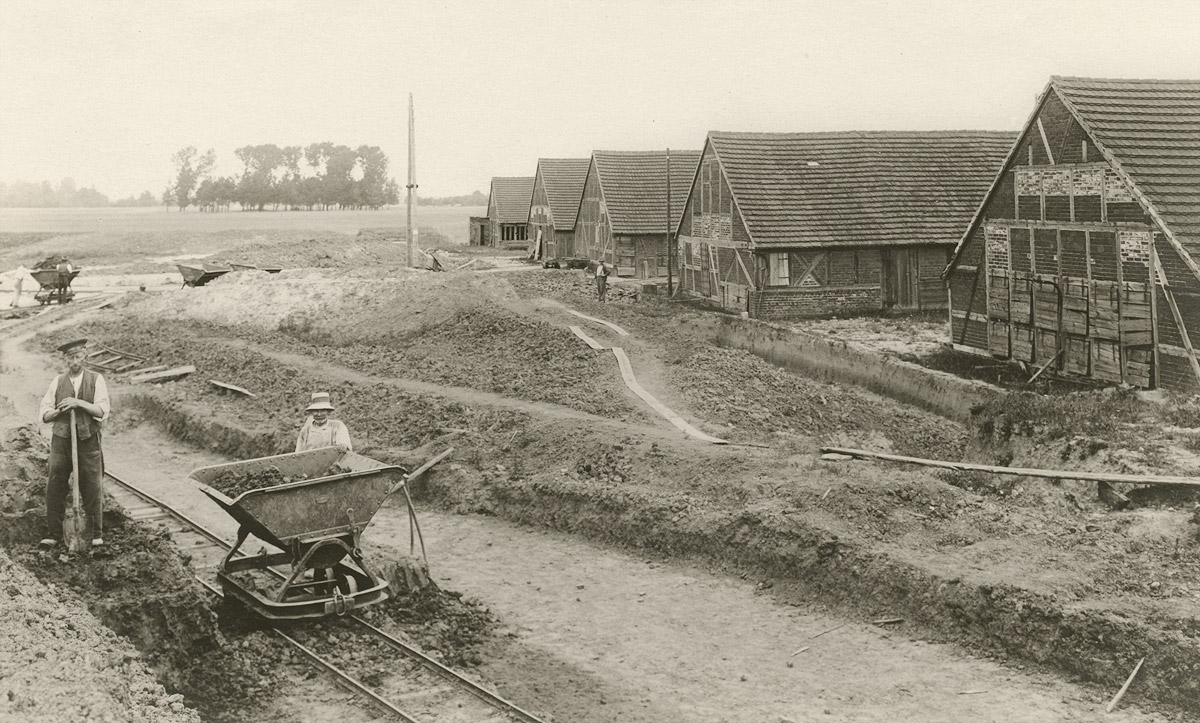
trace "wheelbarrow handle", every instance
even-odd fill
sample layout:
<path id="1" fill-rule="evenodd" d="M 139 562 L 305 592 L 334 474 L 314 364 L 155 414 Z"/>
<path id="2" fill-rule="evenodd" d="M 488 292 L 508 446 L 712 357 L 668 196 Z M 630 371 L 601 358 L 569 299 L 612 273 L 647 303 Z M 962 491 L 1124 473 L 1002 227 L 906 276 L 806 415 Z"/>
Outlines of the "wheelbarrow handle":
<path id="1" fill-rule="evenodd" d="M 434 466 L 454 451 L 454 447 L 449 447 L 441 453 L 433 458 L 427 461 L 411 473 L 405 475 L 403 479 L 397 483 L 389 490 L 388 495 L 390 495 Z"/>

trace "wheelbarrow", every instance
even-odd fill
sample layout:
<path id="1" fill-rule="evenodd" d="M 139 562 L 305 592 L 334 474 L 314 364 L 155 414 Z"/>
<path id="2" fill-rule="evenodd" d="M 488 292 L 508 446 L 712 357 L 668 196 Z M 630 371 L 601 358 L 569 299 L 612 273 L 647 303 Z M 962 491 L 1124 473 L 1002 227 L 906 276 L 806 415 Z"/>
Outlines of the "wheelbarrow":
<path id="1" fill-rule="evenodd" d="M 264 271 L 270 274 L 280 273 L 282 270 L 282 266 L 272 265 L 257 265 L 237 263 L 229 263 L 233 271 L 248 271 L 259 270 Z"/>
<path id="2" fill-rule="evenodd" d="M 220 276 L 230 272 L 232 268 L 226 265 L 211 263 L 203 263 L 199 264 L 176 264 L 183 279 L 183 286 L 199 287 Z"/>
<path id="3" fill-rule="evenodd" d="M 388 585 L 364 562 L 359 537 L 390 493 L 404 486 L 407 471 L 334 446 L 319 449 L 197 468 L 189 475 L 206 495 L 240 523 L 236 542 L 220 564 L 217 577 L 226 593 L 267 619 L 295 619 L 342 615 L 359 608 L 384 601 L 389 597 Z M 233 499 L 209 485 L 224 473 L 251 474 L 275 467 L 285 478 L 310 477 L 299 481 L 247 491 Z M 251 535 L 279 550 L 238 557 L 238 551 Z M 269 572 L 272 568 L 282 573 L 283 581 Z M 346 471 L 326 474 L 331 468 Z"/>
<path id="4" fill-rule="evenodd" d="M 69 302 L 76 295 L 70 286 L 82 269 L 76 267 L 70 271 L 61 271 L 56 268 L 38 269 L 30 272 L 32 276 L 38 283 L 40 288 L 35 294 L 35 300 L 44 305 L 56 302 L 62 304 Z"/>

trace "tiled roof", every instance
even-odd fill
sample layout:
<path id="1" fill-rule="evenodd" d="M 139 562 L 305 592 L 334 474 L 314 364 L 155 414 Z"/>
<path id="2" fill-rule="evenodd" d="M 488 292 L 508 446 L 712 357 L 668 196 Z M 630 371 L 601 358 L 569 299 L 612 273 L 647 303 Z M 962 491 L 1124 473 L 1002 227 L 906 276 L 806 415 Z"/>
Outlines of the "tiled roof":
<path id="1" fill-rule="evenodd" d="M 492 177 L 489 206 L 494 199 L 498 221 L 502 223 L 526 223 L 528 219 L 532 196 L 534 177 Z"/>
<path id="2" fill-rule="evenodd" d="M 1200 259 L 1200 80 L 1142 80 L 1102 79 L 1053 76 L 1050 84 L 1103 151 L 1107 150 L 1149 203 L 1167 228 L 1194 258 Z"/>
<path id="3" fill-rule="evenodd" d="M 667 197 L 666 182 L 666 151 L 594 151 L 593 156 L 613 233 L 643 234 L 648 233 L 667 233 L 666 209 Z M 688 150 L 670 150 L 671 217 L 670 227 L 673 231 L 677 224 L 700 157 L 700 151 Z"/>
<path id="4" fill-rule="evenodd" d="M 574 228 L 590 163 L 590 158 L 567 159 L 553 158 L 544 158 L 538 160 L 538 165 L 549 202 L 553 224 L 556 230 L 568 231 Z"/>
<path id="5" fill-rule="evenodd" d="M 721 163 L 735 201 L 754 243 L 760 246 L 811 244 L 885 245 L 905 243 L 957 243 L 1018 135 L 1012 132 L 976 131 L 874 132 L 774 133 L 709 132 L 708 138 Z"/>

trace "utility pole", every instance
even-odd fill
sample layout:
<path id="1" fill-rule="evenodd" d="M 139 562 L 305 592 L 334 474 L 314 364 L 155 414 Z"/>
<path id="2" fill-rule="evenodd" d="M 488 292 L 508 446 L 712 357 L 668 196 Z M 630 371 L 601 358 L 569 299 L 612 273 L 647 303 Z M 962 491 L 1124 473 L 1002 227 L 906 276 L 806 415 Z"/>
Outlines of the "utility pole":
<path id="1" fill-rule="evenodd" d="M 407 225 L 406 229 L 407 251 L 407 267 L 415 267 L 415 238 L 413 226 L 414 189 L 418 187 L 415 181 L 415 146 L 413 100 L 411 92 L 409 96 L 408 119 L 408 176 L 406 190 Z"/>
<path id="2" fill-rule="evenodd" d="M 668 298 L 673 298 L 673 270 L 674 258 L 671 229 L 671 188 L 670 165 L 670 151 L 667 147 L 666 152 L 666 237 L 668 261 L 667 273 L 668 287 Z"/>

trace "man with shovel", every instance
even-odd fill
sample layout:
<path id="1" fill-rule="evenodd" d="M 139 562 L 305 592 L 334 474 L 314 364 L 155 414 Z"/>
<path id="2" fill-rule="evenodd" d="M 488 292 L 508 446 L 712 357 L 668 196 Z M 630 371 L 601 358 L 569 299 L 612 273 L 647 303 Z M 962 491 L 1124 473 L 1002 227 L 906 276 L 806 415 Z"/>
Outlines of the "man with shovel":
<path id="1" fill-rule="evenodd" d="M 54 378 L 41 402 L 40 421 L 53 425 L 46 496 L 47 514 L 47 536 L 39 543 L 42 548 L 51 548 L 62 542 L 70 548 L 103 546 L 102 531 L 102 490 L 103 458 L 101 446 L 101 424 L 110 414 L 110 400 L 104 377 L 83 367 L 87 339 L 78 339 L 58 346 L 67 370 Z"/>

